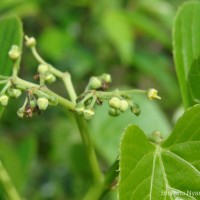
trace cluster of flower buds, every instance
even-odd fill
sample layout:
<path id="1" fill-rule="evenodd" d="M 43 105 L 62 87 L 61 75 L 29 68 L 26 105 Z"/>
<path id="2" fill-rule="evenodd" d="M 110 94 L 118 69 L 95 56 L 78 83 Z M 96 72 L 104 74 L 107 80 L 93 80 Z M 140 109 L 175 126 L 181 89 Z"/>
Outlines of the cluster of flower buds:
<path id="1" fill-rule="evenodd" d="M 108 74 L 105 73 L 103 74 L 102 75 L 97 77 L 95 76 L 91 77 L 89 81 L 88 88 L 88 89 L 97 90 L 106 90 L 108 89 L 110 84 L 112 81 L 111 76 Z"/>
<path id="2" fill-rule="evenodd" d="M 49 100 L 47 98 L 43 97 L 36 98 L 31 91 L 28 91 L 27 94 L 27 96 L 25 100 L 24 105 L 20 108 L 18 109 L 17 114 L 20 118 L 24 118 L 25 117 L 30 118 L 32 117 L 34 113 L 36 113 L 40 114 L 42 112 L 40 111 L 46 110 L 49 104 Z"/>
<path id="3" fill-rule="evenodd" d="M 110 107 L 109 112 L 108 110 L 109 115 L 114 117 L 119 115 L 124 112 L 128 110 L 129 107 L 132 113 L 133 112 L 137 117 L 140 113 L 140 109 L 138 105 L 133 103 L 129 100 L 125 99 L 121 99 L 117 97 L 112 97 L 109 101 L 109 103 L 108 101 Z"/>
<path id="4" fill-rule="evenodd" d="M 50 84 L 56 81 L 56 77 L 49 71 L 49 66 L 46 64 L 39 64 L 38 68 L 38 72 L 40 80 L 44 80 L 43 81 Z"/>

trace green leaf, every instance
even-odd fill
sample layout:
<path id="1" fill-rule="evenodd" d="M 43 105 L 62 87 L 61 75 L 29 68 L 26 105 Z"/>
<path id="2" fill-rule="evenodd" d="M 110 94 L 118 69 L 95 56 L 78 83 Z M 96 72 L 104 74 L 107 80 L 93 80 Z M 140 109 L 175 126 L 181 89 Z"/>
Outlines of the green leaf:
<path id="1" fill-rule="evenodd" d="M 10 18 L 5 18 L 0 20 L 0 75 L 4 75 L 7 76 L 11 75 L 13 64 L 13 63 L 9 58 L 8 53 L 12 45 L 18 45 L 21 49 L 22 47 L 22 40 L 23 36 L 22 25 L 21 21 L 16 17 L 8 17 Z M 0 117 L 4 108 L 0 107 Z M 18 62 L 18 66 L 20 63 L 21 62 Z"/>
<path id="2" fill-rule="evenodd" d="M 183 101 L 186 108 L 192 105 L 194 103 L 193 102 L 190 95 L 188 85 L 188 75 L 191 67 L 194 60 L 200 56 L 200 36 L 199 38 L 200 32 L 200 2 L 198 1 L 192 1 L 186 3 L 182 5 L 176 15 L 176 16 L 173 29 L 173 43 L 174 59 L 177 73 L 182 94 Z"/>
<path id="3" fill-rule="evenodd" d="M 109 105 L 104 105 L 100 107 L 95 107 L 95 115 L 93 120 L 91 120 L 91 129 L 93 133 L 91 136 L 96 146 L 96 147 L 110 165 L 116 160 L 117 156 L 118 158 L 119 150 L 118 152 L 121 134 L 126 126 L 133 123 L 143 128 L 146 133 L 146 135 L 150 135 L 153 131 L 158 130 L 166 137 L 169 132 L 170 132 L 171 128 L 169 123 L 166 117 L 158 105 L 154 101 L 150 101 L 145 97 L 137 95 L 138 96 L 134 96 L 134 102 L 139 104 L 141 109 L 141 113 L 139 116 L 135 116 L 131 111 L 127 111 L 119 116 L 114 118 L 108 115 L 107 113 L 109 109 Z M 155 124 L 157 125 L 155 128 Z"/>
<path id="4" fill-rule="evenodd" d="M 198 59 L 194 60 L 194 63 L 193 63 L 191 68 L 190 69 L 188 79 L 189 84 L 189 88 L 191 92 L 192 96 L 195 101 L 200 101 L 200 91 L 199 93 L 200 85 L 200 56 Z"/>
<path id="5" fill-rule="evenodd" d="M 130 125 L 125 131 L 123 135 L 120 147 L 120 170 L 119 193 L 119 200 L 136 199 L 143 199 L 160 200 L 171 199 L 169 200 L 178 199 L 186 200 L 193 199 L 200 199 L 199 187 L 200 183 L 200 128 L 199 124 L 200 118 L 200 105 L 196 105 L 186 111 L 182 117 L 178 121 L 171 135 L 164 141 L 160 144 L 149 142 L 144 133 L 140 128 L 135 125 Z"/>

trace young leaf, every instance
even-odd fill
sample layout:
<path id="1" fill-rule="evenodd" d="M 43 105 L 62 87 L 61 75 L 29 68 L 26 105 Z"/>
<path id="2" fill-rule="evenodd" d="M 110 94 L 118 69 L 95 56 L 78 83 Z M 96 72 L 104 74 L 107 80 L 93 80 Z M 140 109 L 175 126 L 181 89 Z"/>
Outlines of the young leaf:
<path id="1" fill-rule="evenodd" d="M 199 38 L 200 32 L 200 2 L 198 1 L 192 1 L 186 3 L 181 6 L 176 16 L 174 25 L 173 30 L 173 43 L 174 57 L 176 68 L 177 73 L 182 94 L 183 101 L 186 108 L 192 105 L 193 103 L 189 92 L 188 83 L 188 74 L 189 72 L 194 59 L 200 56 L 200 36 Z"/>
<path id="2" fill-rule="evenodd" d="M 125 131 L 121 141 L 120 164 L 119 198 L 120 200 L 135 199 L 163 200 L 168 199 L 170 200 L 177 199 L 187 200 L 192 199 L 200 199 L 200 190 L 199 192 L 200 179 L 200 126 L 198 125 L 200 120 L 200 104 L 187 110 L 183 116 L 178 121 L 172 133 L 165 141 L 160 144 L 156 144 L 149 142 L 144 133 L 141 129 L 134 125 L 129 126 Z"/>

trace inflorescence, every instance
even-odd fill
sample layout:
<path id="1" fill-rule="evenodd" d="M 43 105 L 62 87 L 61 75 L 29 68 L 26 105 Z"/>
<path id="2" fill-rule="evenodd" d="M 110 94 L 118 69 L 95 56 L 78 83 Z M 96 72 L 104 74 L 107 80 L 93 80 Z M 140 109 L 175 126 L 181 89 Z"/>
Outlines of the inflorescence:
<path id="1" fill-rule="evenodd" d="M 25 36 L 26 46 L 30 48 L 34 56 L 39 63 L 37 69 L 37 73 L 34 77 L 34 79 L 39 81 L 39 84 L 36 84 L 25 81 L 17 77 L 17 73 L 18 69 L 16 69 L 17 61 L 21 60 L 22 53 L 18 45 L 13 45 L 8 53 L 9 57 L 13 62 L 13 73 L 11 77 L 4 76 L 0 75 L 0 84 L 3 84 L 4 86 L 0 93 L 0 106 L 7 106 L 9 98 L 17 98 L 21 96 L 23 90 L 26 92 L 25 99 L 22 107 L 18 109 L 17 113 L 20 118 L 28 117 L 28 118 L 32 117 L 34 113 L 39 113 L 39 115 L 42 111 L 47 109 L 48 105 L 58 105 L 59 101 L 58 95 L 52 92 L 47 88 L 47 84 L 56 82 L 57 78 L 62 79 L 64 83 L 70 83 L 63 80 L 67 72 L 64 73 L 56 69 L 51 65 L 42 59 L 36 50 L 36 42 L 35 38 L 31 37 Z M 89 81 L 83 93 L 77 97 L 75 105 L 71 102 L 69 109 L 75 112 L 79 115 L 82 115 L 86 120 L 90 120 L 94 116 L 95 110 L 95 105 L 102 105 L 103 101 L 107 101 L 109 106 L 108 114 L 114 117 L 119 115 L 129 109 L 137 116 L 140 114 L 140 108 L 137 103 L 133 102 L 132 97 L 137 94 L 145 94 L 149 100 L 158 99 L 162 99 L 157 95 L 158 91 L 154 89 L 142 90 L 120 90 L 108 91 L 110 85 L 112 81 L 111 76 L 105 73 L 100 76 L 92 76 Z M 71 87 L 70 90 L 74 90 Z"/>

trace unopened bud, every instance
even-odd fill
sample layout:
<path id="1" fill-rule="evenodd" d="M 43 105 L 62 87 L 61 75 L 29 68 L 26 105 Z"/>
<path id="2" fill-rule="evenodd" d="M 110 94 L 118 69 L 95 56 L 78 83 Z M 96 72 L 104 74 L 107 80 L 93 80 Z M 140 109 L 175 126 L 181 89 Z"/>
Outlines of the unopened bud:
<path id="1" fill-rule="evenodd" d="M 46 82 L 51 83 L 55 82 L 56 81 L 56 77 L 52 74 L 50 73 L 46 75 L 45 80 Z"/>
<path id="2" fill-rule="evenodd" d="M 31 108 L 35 108 L 37 104 L 36 100 L 31 100 L 29 103 Z"/>
<path id="3" fill-rule="evenodd" d="M 93 89 L 97 89 L 101 87 L 102 85 L 101 80 L 99 78 L 95 77 L 91 77 L 89 83 L 90 87 Z"/>
<path id="4" fill-rule="evenodd" d="M 157 95 L 158 93 L 158 91 L 152 88 L 150 89 L 148 89 L 147 93 L 147 97 L 151 100 L 155 99 L 159 99 L 160 101 L 161 97 Z"/>
<path id="5" fill-rule="evenodd" d="M 34 37 L 31 37 L 25 36 L 26 44 L 27 47 L 34 47 L 36 45 L 36 41 Z"/>
<path id="6" fill-rule="evenodd" d="M 84 117 L 86 120 L 90 120 L 94 115 L 94 110 L 91 108 L 87 108 L 89 109 L 86 109 L 83 111 Z"/>
<path id="7" fill-rule="evenodd" d="M 18 59 L 20 57 L 21 53 L 19 46 L 16 45 L 12 45 L 12 46 L 8 54 L 9 54 L 10 59 L 14 61 Z"/>
<path id="8" fill-rule="evenodd" d="M 85 110 L 85 108 L 84 104 L 80 103 L 75 106 L 75 111 L 79 114 L 77 115 L 82 115 L 84 110 Z"/>
<path id="9" fill-rule="evenodd" d="M 9 96 L 13 98 L 17 98 L 22 94 L 21 90 L 12 88 L 11 88 L 7 91 Z"/>
<path id="10" fill-rule="evenodd" d="M 136 116 L 140 115 L 141 111 L 139 105 L 137 104 L 133 104 L 131 107 L 131 112 L 135 114 Z"/>
<path id="11" fill-rule="evenodd" d="M 38 98 L 37 100 L 37 104 L 40 110 L 46 110 L 46 108 L 47 108 L 49 103 L 48 99 L 41 97 L 43 98 Z"/>
<path id="12" fill-rule="evenodd" d="M 153 131 L 149 137 L 150 140 L 156 143 L 158 143 L 162 141 L 163 139 L 163 137 L 160 131 L 154 131 L 154 133 Z"/>
<path id="13" fill-rule="evenodd" d="M 3 106 L 7 106 L 9 98 L 7 95 L 1 95 L 0 98 L 0 104 Z"/>
<path id="14" fill-rule="evenodd" d="M 24 116 L 24 108 L 19 108 L 17 112 L 17 115 L 21 118 L 25 117 Z"/>
<path id="15" fill-rule="evenodd" d="M 49 69 L 48 65 L 42 64 L 41 63 L 38 67 L 38 73 L 42 74 L 46 73 Z"/>
<path id="16" fill-rule="evenodd" d="M 109 115 L 115 117 L 120 115 L 120 113 L 119 109 L 110 108 L 108 112 Z"/>
<path id="17" fill-rule="evenodd" d="M 121 100 L 117 97 L 112 97 L 109 101 L 110 108 L 111 107 L 117 109 L 119 109 L 121 105 Z"/>
<path id="18" fill-rule="evenodd" d="M 107 74 L 105 73 L 101 75 L 101 79 L 107 83 L 111 83 L 112 81 L 110 74 Z"/>
<path id="19" fill-rule="evenodd" d="M 127 101 L 125 100 L 121 100 L 120 104 L 120 108 L 119 108 L 121 112 L 124 112 L 128 109 L 129 105 Z"/>

